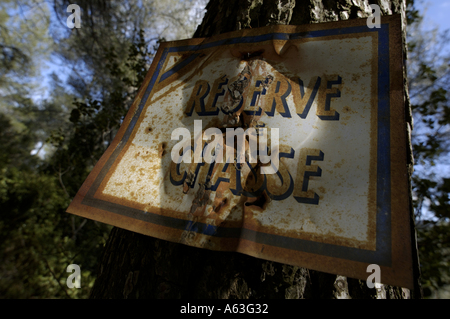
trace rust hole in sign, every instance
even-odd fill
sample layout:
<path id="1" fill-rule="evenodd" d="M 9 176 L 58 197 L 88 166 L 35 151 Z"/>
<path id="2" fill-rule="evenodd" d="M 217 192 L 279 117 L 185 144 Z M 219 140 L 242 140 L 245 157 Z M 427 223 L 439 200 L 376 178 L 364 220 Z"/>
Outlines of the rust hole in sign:
<path id="1" fill-rule="evenodd" d="M 246 201 L 245 206 L 257 206 L 263 210 L 265 210 L 267 206 L 270 201 L 270 199 L 266 192 L 264 191 L 261 195 L 257 197 L 255 201 L 251 202 L 247 202 Z"/>
<path id="2" fill-rule="evenodd" d="M 221 210 L 221 208 L 225 206 L 228 200 L 226 199 L 228 198 L 225 198 L 221 201 L 220 201 L 218 205 L 213 207 L 214 212 L 217 213 Z"/>
<path id="3" fill-rule="evenodd" d="M 241 52 L 241 59 L 244 60 L 249 60 L 255 57 L 260 57 L 264 52 L 264 50 L 257 50 L 259 51 L 249 52 Z"/>
<path id="4" fill-rule="evenodd" d="M 166 142 L 161 142 L 158 146 L 158 155 L 160 158 L 164 156 L 167 152 L 166 150 L 167 144 Z"/>

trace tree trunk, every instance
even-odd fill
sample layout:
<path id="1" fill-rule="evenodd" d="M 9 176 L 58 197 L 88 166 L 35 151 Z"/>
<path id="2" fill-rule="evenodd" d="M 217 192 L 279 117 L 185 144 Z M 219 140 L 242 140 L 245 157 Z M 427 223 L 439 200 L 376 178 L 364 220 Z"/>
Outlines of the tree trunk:
<path id="1" fill-rule="evenodd" d="M 420 287 L 417 280 L 417 289 L 410 291 L 399 287 L 383 286 L 379 289 L 369 289 L 365 281 L 338 276 L 264 260 L 237 253 L 209 251 L 157 239 L 114 227 L 109 237 L 99 269 L 98 277 L 91 292 L 91 298 L 256 298 L 386 298 L 391 299 L 420 298 Z M 368 17 L 371 12 L 367 1 L 357 0 L 324 1 L 318 0 L 211 0 L 207 6 L 207 12 L 193 37 L 207 37 L 244 28 L 254 28 L 274 24 L 291 24 L 296 25 Z M 378 4 L 383 14 L 405 13 L 405 4 L 403 0 L 380 0 L 369 2 Z M 406 114 L 408 123 L 411 124 L 411 114 Z M 409 100 L 406 92 L 405 100 L 409 107 Z M 412 167 L 412 158 L 408 164 Z"/>

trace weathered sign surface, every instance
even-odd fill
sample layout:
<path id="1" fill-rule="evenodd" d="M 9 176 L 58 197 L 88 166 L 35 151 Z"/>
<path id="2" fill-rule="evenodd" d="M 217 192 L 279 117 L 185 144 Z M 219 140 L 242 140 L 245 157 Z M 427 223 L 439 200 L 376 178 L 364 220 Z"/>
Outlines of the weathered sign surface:
<path id="1" fill-rule="evenodd" d="M 114 141 L 94 168 L 70 206 L 68 212 L 166 240 L 214 250 L 236 251 L 257 257 L 362 279 L 371 275 L 365 271 L 370 263 L 381 266 L 381 282 L 412 288 L 409 207 L 406 162 L 406 128 L 404 120 L 402 62 L 402 46 L 399 17 L 382 18 L 381 28 L 368 29 L 365 19 L 303 26 L 275 26 L 239 31 L 205 39 L 194 39 L 162 43 L 137 98 Z"/>

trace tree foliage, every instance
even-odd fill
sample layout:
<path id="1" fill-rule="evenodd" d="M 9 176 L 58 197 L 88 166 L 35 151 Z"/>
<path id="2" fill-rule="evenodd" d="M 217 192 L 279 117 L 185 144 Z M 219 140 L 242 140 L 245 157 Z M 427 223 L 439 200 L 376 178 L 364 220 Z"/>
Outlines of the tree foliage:
<path id="1" fill-rule="evenodd" d="M 147 71 L 158 43 L 167 30 L 158 30 L 159 10 L 174 21 L 165 24 L 168 30 L 173 29 L 173 22 L 188 23 L 192 16 L 191 1 L 168 1 L 165 6 L 153 1 L 78 1 L 82 11 L 82 28 L 69 30 L 65 25 L 67 1 L 35 1 L 30 4 L 23 1 L 3 3 L 7 7 L 0 15 L 1 44 L 0 89 L 2 94 L 0 118 L 0 204 L 2 208 L 0 216 L 0 254 L 1 264 L 0 298 L 86 298 L 95 278 L 96 267 L 111 226 L 66 214 L 65 210 L 88 174 L 114 137 Z M 33 79 L 32 69 L 46 68 L 36 59 L 37 47 L 44 44 L 48 39 L 52 39 L 52 58 L 62 64 L 65 75 L 53 73 L 49 82 L 49 93 L 45 96 L 36 93 L 35 87 L 27 84 Z M 82 280 L 81 289 L 68 289 L 66 285 L 67 274 L 66 269 L 69 264 L 80 264 Z M 37 30 L 33 41 L 7 42 L 12 39 L 26 39 L 25 27 L 31 28 L 33 20 L 47 22 L 44 28 Z M 29 10 L 29 15 L 20 16 L 13 22 L 15 11 Z M 191 25 L 184 28 L 177 28 L 179 35 L 195 27 Z M 58 18 L 49 23 L 50 15 Z M 49 2 L 54 10 L 50 14 Z"/>
<path id="2" fill-rule="evenodd" d="M 409 90 L 413 114 L 414 126 L 412 137 L 415 166 L 415 171 L 413 177 L 413 195 L 418 236 L 419 253 L 425 297 L 435 296 L 438 291 L 450 286 L 450 241 L 448 236 L 450 228 L 450 164 L 448 157 L 450 150 L 450 57 L 446 52 L 445 47 L 449 42 L 449 32 L 439 33 L 436 29 L 425 32 L 423 28 L 423 18 L 416 10 L 410 10 L 410 16 L 411 22 L 408 29 L 408 70 Z"/>

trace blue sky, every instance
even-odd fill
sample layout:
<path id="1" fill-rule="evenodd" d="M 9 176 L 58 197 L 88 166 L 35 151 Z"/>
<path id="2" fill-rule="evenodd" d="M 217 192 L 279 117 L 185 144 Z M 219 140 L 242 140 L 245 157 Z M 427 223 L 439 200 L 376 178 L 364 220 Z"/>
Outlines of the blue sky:
<path id="1" fill-rule="evenodd" d="M 429 30 L 438 28 L 439 32 L 443 32 L 446 30 L 450 30 L 450 0 L 415 0 L 415 6 L 419 11 L 420 15 L 424 16 L 423 26 L 423 30 Z M 439 163 L 439 161 L 433 171 L 438 172 L 439 177 L 450 177 L 450 172 L 448 163 Z M 420 172 L 429 172 L 431 167 L 425 167 L 417 164 L 416 162 L 415 170 L 420 176 Z M 425 208 L 424 215 L 425 218 L 431 218 L 432 216 Z M 450 51 L 450 42 L 446 46 L 447 51 Z M 426 205 L 429 203 L 423 203 Z"/>
<path id="2" fill-rule="evenodd" d="M 426 9 L 425 16 L 425 27 L 428 28 L 437 27 L 442 31 L 450 28 L 450 20 L 449 16 L 450 6 L 450 0 L 415 0 L 415 5 L 418 10 L 420 14 L 424 14 L 424 9 Z"/>

